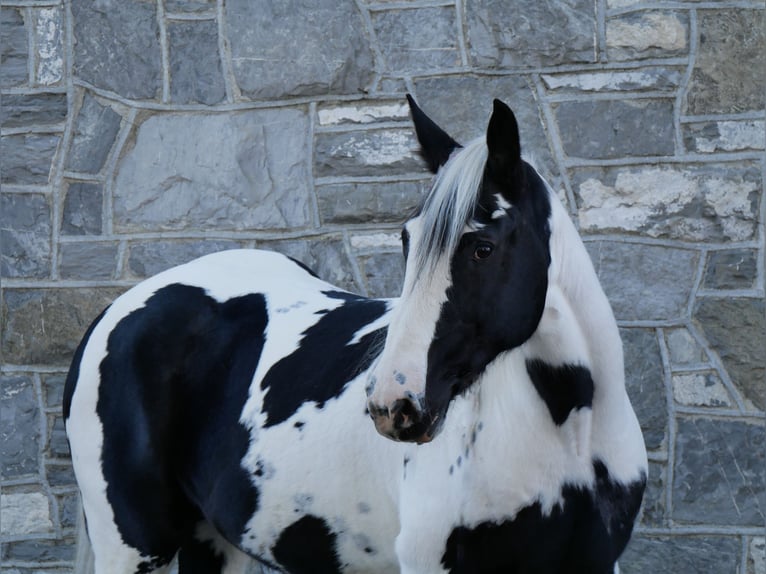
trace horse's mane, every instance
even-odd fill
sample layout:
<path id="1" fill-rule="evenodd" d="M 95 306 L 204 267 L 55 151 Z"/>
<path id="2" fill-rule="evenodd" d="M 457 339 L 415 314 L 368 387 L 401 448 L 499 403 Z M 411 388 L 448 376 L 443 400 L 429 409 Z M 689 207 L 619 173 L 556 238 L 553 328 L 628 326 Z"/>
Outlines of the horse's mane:
<path id="1" fill-rule="evenodd" d="M 479 198 L 479 191 L 488 152 L 485 138 L 482 136 L 473 140 L 463 148 L 457 150 L 437 174 L 432 188 L 425 200 L 420 212 L 422 220 L 422 232 L 417 245 L 413 246 L 419 272 L 431 273 L 442 254 L 454 252 L 466 225 L 471 221 Z"/>

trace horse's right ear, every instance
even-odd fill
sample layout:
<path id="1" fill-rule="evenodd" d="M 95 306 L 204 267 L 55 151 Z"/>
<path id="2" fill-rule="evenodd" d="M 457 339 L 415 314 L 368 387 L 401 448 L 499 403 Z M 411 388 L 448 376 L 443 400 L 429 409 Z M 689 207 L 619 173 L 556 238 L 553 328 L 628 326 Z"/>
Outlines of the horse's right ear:
<path id="1" fill-rule="evenodd" d="M 417 105 L 411 95 L 407 94 L 406 96 L 410 107 L 412 119 L 415 127 L 417 137 L 421 147 L 421 155 L 427 163 L 430 171 L 435 174 L 441 166 L 445 164 L 454 150 L 461 146 L 429 118 Z"/>

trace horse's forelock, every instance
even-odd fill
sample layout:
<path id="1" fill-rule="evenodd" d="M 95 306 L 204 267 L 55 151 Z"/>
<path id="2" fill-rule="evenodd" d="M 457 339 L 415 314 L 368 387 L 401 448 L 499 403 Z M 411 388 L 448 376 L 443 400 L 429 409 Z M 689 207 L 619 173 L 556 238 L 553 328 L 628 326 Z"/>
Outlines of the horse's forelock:
<path id="1" fill-rule="evenodd" d="M 452 157 L 439 172 L 419 214 L 422 232 L 413 250 L 419 272 L 431 273 L 441 256 L 446 253 L 452 253 L 456 248 L 465 227 L 472 219 L 479 197 L 479 192 L 488 153 L 485 137 L 479 137 L 454 153 Z"/>

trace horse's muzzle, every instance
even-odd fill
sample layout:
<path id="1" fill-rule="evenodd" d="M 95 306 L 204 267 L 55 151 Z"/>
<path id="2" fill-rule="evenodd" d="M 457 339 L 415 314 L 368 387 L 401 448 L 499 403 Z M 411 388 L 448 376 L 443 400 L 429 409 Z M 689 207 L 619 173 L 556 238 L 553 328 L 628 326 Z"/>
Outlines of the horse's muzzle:
<path id="1" fill-rule="evenodd" d="M 368 410 L 378 432 L 387 438 L 397 441 L 423 443 L 430 442 L 434 435 L 431 417 L 425 414 L 419 404 L 410 398 L 402 398 L 397 400 L 389 407 L 383 407 L 368 403 Z"/>

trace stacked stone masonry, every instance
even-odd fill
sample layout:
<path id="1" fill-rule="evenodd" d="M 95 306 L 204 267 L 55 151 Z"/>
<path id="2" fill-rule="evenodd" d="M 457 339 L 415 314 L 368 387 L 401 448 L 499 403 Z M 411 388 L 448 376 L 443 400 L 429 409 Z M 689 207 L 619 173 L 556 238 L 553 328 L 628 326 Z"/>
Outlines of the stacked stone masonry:
<path id="1" fill-rule="evenodd" d="M 525 148 L 558 192 L 579 226 L 622 329 L 629 390 L 644 431 L 650 458 L 649 486 L 640 522 L 621 563 L 623 573 L 765 573 L 766 456 L 766 315 L 764 307 L 764 170 L 766 45 L 762 0 L 569 0 L 555 3 L 535 0 L 284 0 L 1 0 L 0 7 L 2 362 L 0 373 L 1 556 L 3 572 L 63 574 L 72 570 L 78 498 L 61 415 L 63 379 L 75 346 L 90 321 L 113 298 L 143 278 L 208 252 L 239 247 L 274 248 L 300 259 L 342 287 L 374 296 L 397 295 L 402 277 L 398 226 L 422 198 L 430 179 L 416 155 L 404 94 L 413 93 L 427 112 L 462 142 L 482 134 L 494 96 L 507 101 L 518 114 Z"/>

